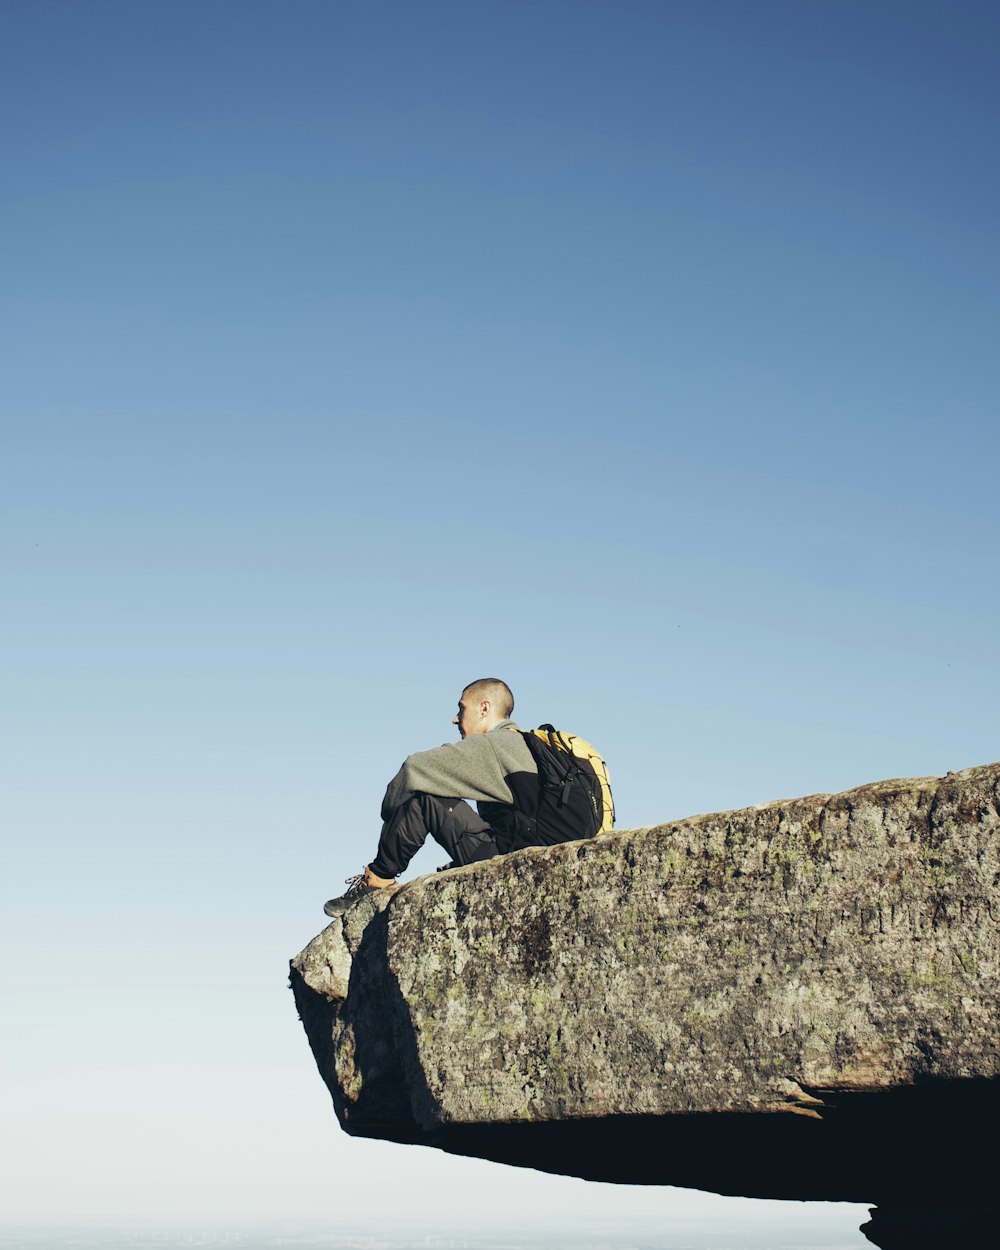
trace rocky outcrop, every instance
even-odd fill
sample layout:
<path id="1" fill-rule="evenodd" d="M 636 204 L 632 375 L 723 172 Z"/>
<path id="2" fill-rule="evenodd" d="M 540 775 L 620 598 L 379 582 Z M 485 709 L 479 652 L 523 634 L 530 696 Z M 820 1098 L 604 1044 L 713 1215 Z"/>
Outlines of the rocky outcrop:
<path id="1" fill-rule="evenodd" d="M 915 1194 L 941 1193 L 941 1209 L 963 1204 L 987 1175 L 977 1131 L 996 1111 L 1000 1053 L 1000 763 L 935 778 L 878 782 L 844 794 L 814 796 L 603 836 L 583 843 L 533 850 L 416 880 L 390 894 L 371 896 L 329 926 L 292 961 L 292 986 L 314 1054 L 345 1130 L 596 1179 L 689 1186 L 749 1196 L 865 1201 L 902 1209 Z"/>

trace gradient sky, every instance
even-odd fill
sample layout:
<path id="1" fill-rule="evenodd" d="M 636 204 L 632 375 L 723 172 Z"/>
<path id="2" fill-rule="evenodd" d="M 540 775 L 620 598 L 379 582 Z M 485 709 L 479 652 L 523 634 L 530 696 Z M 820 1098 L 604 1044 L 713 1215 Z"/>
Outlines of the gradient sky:
<path id="1" fill-rule="evenodd" d="M 463 683 L 496 672 L 514 687 L 522 724 L 551 721 L 593 740 L 609 761 L 622 827 L 997 760 L 998 144 L 1000 10 L 992 3 L 855 0 L 544 0 L 499 2 L 8 0 L 0 5 L 3 162 L 2 307 L 3 870 L 4 1219 L 209 1220 L 390 1218 L 428 1229 L 448 1219 L 563 1221 L 573 1212 L 610 1219 L 809 1220 L 854 1246 L 863 1207 L 803 1208 L 597 1186 L 349 1138 L 339 1132 L 285 988 L 286 962 L 324 923 L 320 904 L 372 855 L 383 787 L 406 753 L 452 739 L 451 714 Z M 443 861 L 430 847 L 413 872 Z"/>

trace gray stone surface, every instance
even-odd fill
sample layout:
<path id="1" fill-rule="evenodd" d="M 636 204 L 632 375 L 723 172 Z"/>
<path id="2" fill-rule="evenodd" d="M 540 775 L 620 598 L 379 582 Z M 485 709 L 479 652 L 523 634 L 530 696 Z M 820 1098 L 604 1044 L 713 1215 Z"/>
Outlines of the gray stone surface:
<path id="1" fill-rule="evenodd" d="M 350 1133 L 414 1142 L 593 1178 L 688 1185 L 760 1196 L 878 1200 L 919 1185 L 911 1148 L 929 1132 L 948 1135 L 944 1185 L 977 1183 L 967 1136 L 995 1106 L 1000 1060 L 1000 763 L 933 778 L 880 782 L 835 796 L 821 795 L 626 831 L 556 848 L 535 848 L 475 866 L 416 879 L 391 894 L 365 899 L 324 930 L 292 962 L 292 983 L 301 1017 L 343 1127 Z"/>

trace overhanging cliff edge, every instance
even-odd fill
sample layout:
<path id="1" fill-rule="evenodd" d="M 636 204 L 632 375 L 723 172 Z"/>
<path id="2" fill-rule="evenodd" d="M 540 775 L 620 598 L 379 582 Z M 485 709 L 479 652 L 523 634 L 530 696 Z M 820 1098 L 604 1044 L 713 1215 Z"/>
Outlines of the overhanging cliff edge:
<path id="1" fill-rule="evenodd" d="M 313 1052 L 344 1129 L 353 1134 L 409 1142 L 592 1179 L 689 1186 L 751 1196 L 886 1202 L 933 1185 L 953 1193 L 984 1182 L 991 1152 L 979 1156 L 977 1126 L 991 1122 L 1000 1102 L 1000 763 L 933 778 L 884 781 L 838 795 L 820 795 L 605 835 L 587 842 L 528 850 L 454 871 L 419 878 L 392 893 L 369 896 L 332 923 L 292 961 L 292 986 Z"/>

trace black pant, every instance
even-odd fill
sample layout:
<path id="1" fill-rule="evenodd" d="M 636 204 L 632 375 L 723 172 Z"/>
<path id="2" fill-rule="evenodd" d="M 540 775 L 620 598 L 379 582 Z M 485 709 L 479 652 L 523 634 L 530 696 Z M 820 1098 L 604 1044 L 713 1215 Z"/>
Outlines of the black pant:
<path id="1" fill-rule="evenodd" d="M 445 849 L 456 864 L 463 865 L 494 857 L 500 853 L 489 825 L 463 800 L 419 793 L 401 805 L 383 826 L 377 854 L 370 867 L 378 877 L 391 878 L 402 873 L 429 833 Z"/>

